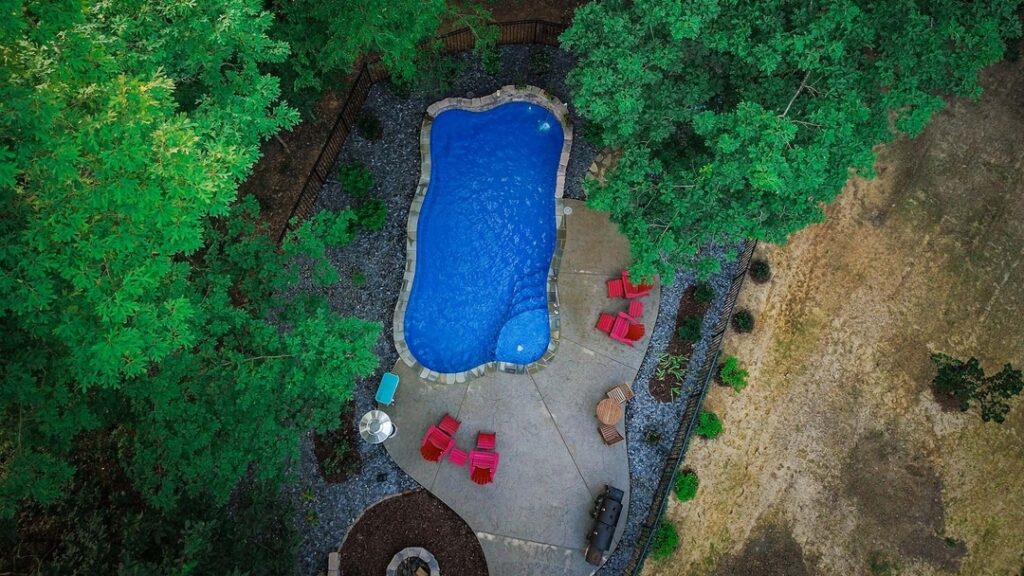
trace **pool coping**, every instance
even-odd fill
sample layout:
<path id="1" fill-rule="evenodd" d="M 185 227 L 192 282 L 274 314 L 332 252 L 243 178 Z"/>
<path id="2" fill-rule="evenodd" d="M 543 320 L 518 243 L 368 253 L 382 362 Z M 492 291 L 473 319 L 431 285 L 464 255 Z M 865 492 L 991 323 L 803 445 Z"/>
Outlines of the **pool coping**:
<path id="1" fill-rule="evenodd" d="M 543 369 L 556 353 L 561 331 L 560 324 L 557 280 L 565 242 L 565 207 L 562 201 L 569 158 L 573 137 L 572 124 L 567 106 L 545 90 L 534 86 L 505 85 L 492 94 L 476 98 L 449 97 L 428 105 L 420 130 L 421 172 L 417 188 L 411 203 L 407 222 L 406 261 L 402 286 L 393 317 L 393 335 L 398 355 L 403 362 L 418 373 L 421 379 L 441 383 L 459 383 L 496 371 L 515 374 L 534 373 Z M 559 120 L 563 131 L 563 143 L 556 177 L 555 200 L 556 241 L 547 276 L 547 300 L 550 335 L 548 347 L 540 359 L 528 364 L 519 364 L 497 361 L 488 362 L 465 371 L 450 373 L 434 371 L 420 364 L 412 354 L 404 338 L 404 318 L 412 288 L 416 267 L 416 238 L 419 215 L 428 189 L 431 173 L 430 138 L 433 121 L 442 112 L 454 109 L 482 112 L 510 102 L 527 102 L 543 106 Z"/>

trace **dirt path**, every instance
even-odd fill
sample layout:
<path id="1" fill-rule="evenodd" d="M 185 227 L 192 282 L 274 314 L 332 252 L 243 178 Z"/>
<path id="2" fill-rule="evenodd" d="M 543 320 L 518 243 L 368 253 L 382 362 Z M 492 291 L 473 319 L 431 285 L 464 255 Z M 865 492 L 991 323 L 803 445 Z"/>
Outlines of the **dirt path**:
<path id="1" fill-rule="evenodd" d="M 726 433 L 715 441 L 694 441 L 686 464 L 700 473 L 701 489 L 695 502 L 670 505 L 669 516 L 680 529 L 683 543 L 674 559 L 648 565 L 646 574 L 1020 574 L 1024 573 L 1024 399 L 1018 398 L 1004 425 L 982 423 L 976 413 L 944 412 L 927 387 L 934 374 L 928 352 L 978 357 L 989 372 L 1005 363 L 1024 364 L 1024 64 L 1001 64 L 985 72 L 985 97 L 978 103 L 955 101 L 916 141 L 896 143 L 881 154 L 876 181 L 852 180 L 829 212 L 828 221 L 797 233 L 784 248 L 764 248 L 776 275 L 768 285 L 748 284 L 740 301 L 756 312 L 757 326 L 751 335 L 730 335 L 725 350 L 742 358 L 750 371 L 751 386 L 739 395 L 720 387 L 711 393 L 707 404 L 724 418 Z"/>

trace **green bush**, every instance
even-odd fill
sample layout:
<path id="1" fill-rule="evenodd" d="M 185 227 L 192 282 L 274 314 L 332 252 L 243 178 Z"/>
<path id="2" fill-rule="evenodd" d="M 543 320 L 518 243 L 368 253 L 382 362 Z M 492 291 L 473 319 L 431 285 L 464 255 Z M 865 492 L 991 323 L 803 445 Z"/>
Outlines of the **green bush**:
<path id="1" fill-rule="evenodd" d="M 701 337 L 701 330 L 702 318 L 697 316 L 689 316 L 683 320 L 677 331 L 678 337 L 685 342 L 693 344 L 699 341 Z"/>
<path id="2" fill-rule="evenodd" d="M 751 262 L 749 269 L 749 274 L 751 278 L 755 283 L 762 284 L 771 279 L 771 268 L 768 262 L 765 260 L 758 259 Z"/>
<path id="3" fill-rule="evenodd" d="M 693 298 L 694 302 L 700 305 L 707 305 L 711 303 L 714 298 L 714 292 L 710 285 L 706 282 L 698 282 L 693 289 Z"/>
<path id="4" fill-rule="evenodd" d="M 723 425 L 719 417 L 714 412 L 702 410 L 699 416 L 698 424 L 694 432 L 697 435 L 708 440 L 717 438 L 723 431 Z"/>
<path id="5" fill-rule="evenodd" d="M 502 57 L 500 51 L 495 47 L 481 51 L 479 55 L 483 69 L 488 74 L 493 76 L 498 74 L 501 72 L 503 65 Z"/>
<path id="6" fill-rule="evenodd" d="M 677 382 L 682 382 L 685 376 L 685 372 L 688 366 L 689 358 L 684 355 L 674 355 L 665 353 L 660 356 L 655 371 L 655 377 L 660 380 L 666 380 L 673 377 Z"/>
<path id="7" fill-rule="evenodd" d="M 1001 424 L 1010 410 L 1009 399 L 1020 394 L 1024 388 L 1024 377 L 1021 370 L 1015 369 L 1009 364 L 1005 364 L 999 372 L 990 376 L 986 376 L 978 360 L 973 357 L 963 361 L 942 353 L 932 353 L 931 358 L 939 371 L 933 380 L 933 385 L 937 392 L 955 398 L 962 412 L 976 405 L 983 421 L 994 421 Z"/>
<path id="8" fill-rule="evenodd" d="M 373 188 L 374 184 L 374 180 L 372 175 L 369 171 L 366 166 L 359 162 L 345 163 L 339 169 L 338 176 L 339 182 L 343 190 L 353 198 L 365 198 Z"/>
<path id="9" fill-rule="evenodd" d="M 387 214 L 387 207 L 383 201 L 375 199 L 363 201 L 355 209 L 357 221 L 360 227 L 366 230 L 374 231 L 382 229 L 385 223 Z"/>
<path id="10" fill-rule="evenodd" d="M 748 384 L 748 371 L 741 367 L 739 359 L 734 356 L 729 356 L 725 358 L 719 370 L 719 378 L 722 384 L 731 387 L 737 393 L 743 390 Z"/>
<path id="11" fill-rule="evenodd" d="M 352 284 L 356 287 L 363 287 L 366 282 L 366 278 L 365 274 L 361 271 L 358 270 L 353 272 L 351 276 L 351 280 Z"/>
<path id="12" fill-rule="evenodd" d="M 650 553 L 652 558 L 657 561 L 665 559 L 673 555 L 678 548 L 680 541 L 678 533 L 674 525 L 663 520 L 659 525 L 655 532 Z"/>
<path id="13" fill-rule="evenodd" d="M 699 486 L 699 479 L 696 473 L 692 471 L 684 471 L 676 476 L 674 487 L 674 492 L 677 498 L 681 502 L 692 501 L 695 497 Z"/>
<path id="14" fill-rule="evenodd" d="M 740 309 L 732 316 L 732 325 L 735 330 L 740 333 L 748 333 L 752 331 L 754 326 L 754 318 L 751 312 L 746 309 Z"/>
<path id="15" fill-rule="evenodd" d="M 374 114 L 370 112 L 363 112 L 358 118 L 355 123 L 356 131 L 364 138 L 368 140 L 377 140 L 381 138 L 382 134 L 382 127 L 379 118 Z"/>
<path id="16" fill-rule="evenodd" d="M 550 54 L 545 50 L 538 48 L 534 48 L 530 53 L 528 64 L 529 72 L 533 75 L 543 77 L 550 73 L 552 66 L 552 60 Z"/>

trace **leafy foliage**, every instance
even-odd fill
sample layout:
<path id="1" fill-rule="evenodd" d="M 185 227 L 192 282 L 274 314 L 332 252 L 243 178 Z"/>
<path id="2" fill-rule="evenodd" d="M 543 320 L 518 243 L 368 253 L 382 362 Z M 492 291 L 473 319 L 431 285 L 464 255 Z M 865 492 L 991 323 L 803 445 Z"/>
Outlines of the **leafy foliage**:
<path id="1" fill-rule="evenodd" d="M 734 329 L 740 333 L 748 333 L 752 331 L 754 327 L 754 318 L 752 314 L 749 310 L 744 308 L 736 311 L 733 316 L 731 322 Z"/>
<path id="2" fill-rule="evenodd" d="M 702 317 L 696 316 L 688 316 L 683 321 L 677 330 L 677 336 L 685 342 L 693 344 L 699 341 L 701 337 Z"/>
<path id="3" fill-rule="evenodd" d="M 359 162 L 352 162 L 340 165 L 338 174 L 339 182 L 343 190 L 352 197 L 358 199 L 365 198 L 373 188 L 374 184 L 374 179 L 368 168 L 363 164 Z"/>
<path id="4" fill-rule="evenodd" d="M 9 517 L 25 503 L 51 504 L 61 499 L 77 470 L 69 457 L 87 434 L 109 435 L 117 449 L 112 456 L 153 514 L 168 514 L 194 502 L 222 506 L 243 477 L 273 484 L 296 451 L 303 430 L 336 428 L 339 408 L 350 396 L 355 379 L 371 374 L 378 362 L 371 350 L 381 327 L 331 313 L 324 301 L 311 298 L 284 301 L 285 288 L 297 279 L 299 262 L 312 260 L 317 281 L 334 281 L 337 275 L 323 257 L 324 246 L 349 240 L 353 213 L 321 214 L 291 234 L 280 249 L 259 229 L 255 200 L 235 203 L 238 185 L 258 157 L 260 142 L 298 120 L 295 111 L 278 101 L 278 82 L 258 67 L 283 61 L 288 47 L 267 37 L 272 17 L 251 0 L 216 0 L 188 5 L 153 2 L 35 5 L 5 12 L 0 53 L 0 194 L 6 209 L 0 218 L 0 324 L 3 328 L 0 405 L 0 516 Z"/>
<path id="5" fill-rule="evenodd" d="M 698 282 L 693 289 L 693 301 L 699 305 L 708 305 L 714 300 L 714 292 L 711 286 L 706 282 Z"/>
<path id="6" fill-rule="evenodd" d="M 363 229 L 372 231 L 381 230 L 386 222 L 387 210 L 387 205 L 382 201 L 377 199 L 363 200 L 355 209 L 358 224 Z"/>
<path id="7" fill-rule="evenodd" d="M 528 69 L 531 75 L 539 77 L 545 77 L 550 73 L 553 67 L 553 63 L 550 53 L 540 46 L 531 46 L 528 62 Z"/>
<path id="8" fill-rule="evenodd" d="M 751 261 L 749 269 L 749 274 L 751 278 L 755 283 L 762 284 L 769 281 L 771 277 L 771 268 L 769 263 L 766 260 L 758 259 Z"/>
<path id="9" fill-rule="evenodd" d="M 382 134 L 382 127 L 379 118 L 371 112 L 365 111 L 357 118 L 355 125 L 357 132 L 364 138 L 368 140 L 377 140 L 381 138 Z"/>
<path id="10" fill-rule="evenodd" d="M 939 370 L 932 383 L 938 392 L 949 395 L 957 400 L 961 411 L 967 411 L 975 404 L 979 409 L 982 420 L 1002 423 L 1010 408 L 1009 399 L 1020 394 L 1024 388 L 1024 381 L 1021 370 L 1014 369 L 1010 364 L 1005 364 L 998 373 L 986 377 L 977 359 L 973 357 L 965 361 L 940 353 L 933 353 L 930 358 Z"/>
<path id="11" fill-rule="evenodd" d="M 580 57 L 569 78 L 577 108 L 588 122 L 600 125 L 602 143 L 624 150 L 606 185 L 586 183 L 589 203 L 597 209 L 608 211 L 631 241 L 635 277 L 670 276 L 677 267 L 690 265 L 706 244 L 732 245 L 748 238 L 780 243 L 793 231 L 823 218 L 821 206 L 836 197 L 853 169 L 859 175 L 873 177 L 874 146 L 891 141 L 897 133 L 917 136 L 934 113 L 945 106 L 944 95 L 979 97 L 978 70 L 1002 57 L 1005 38 L 1019 34 L 1018 0 L 972 3 L 949 0 L 838 1 L 834 2 L 707 0 L 689 2 L 606 0 L 579 7 L 561 43 Z M 704 274 L 715 270 L 711 263 L 702 269 Z"/>
<path id="12" fill-rule="evenodd" d="M 689 358 L 683 355 L 675 355 L 665 353 L 660 356 L 655 371 L 655 377 L 660 380 L 665 380 L 671 378 L 678 382 L 682 382 L 685 376 L 685 373 L 688 366 Z"/>
<path id="13" fill-rule="evenodd" d="M 678 548 L 680 541 L 679 535 L 675 527 L 671 522 L 667 522 L 663 519 L 656 530 L 653 539 L 650 555 L 656 561 L 663 560 L 672 556 Z"/>
<path id="14" fill-rule="evenodd" d="M 479 5 L 467 3 L 462 7 L 442 0 L 390 0 L 383 2 L 372 0 L 268 0 L 267 5 L 276 17 L 271 34 L 273 38 L 287 42 L 292 49 L 287 59 L 271 68 L 281 78 L 286 99 L 307 114 L 325 89 L 338 88 L 359 58 L 368 53 L 376 54 L 393 78 L 399 82 L 410 82 L 427 72 L 422 68 L 425 53 L 437 54 L 439 45 L 434 36 L 443 22 L 450 22 L 454 28 L 469 27 L 477 38 L 477 50 L 482 54 L 493 47 L 499 31 L 490 24 L 490 14 Z"/>
<path id="15" fill-rule="evenodd" d="M 718 437 L 723 431 L 723 425 L 716 413 L 710 411 L 702 410 L 699 416 L 698 424 L 694 431 L 696 435 L 706 439 L 713 439 Z"/>
<path id="16" fill-rule="evenodd" d="M 719 378 L 723 385 L 731 387 L 734 391 L 738 393 L 748 386 L 748 371 L 741 367 L 739 359 L 734 356 L 727 356 L 724 360 L 719 369 Z"/>
<path id="17" fill-rule="evenodd" d="M 699 479 L 696 473 L 692 471 L 683 471 L 676 476 L 674 484 L 674 492 L 677 498 L 681 502 L 685 502 L 693 500 L 696 496 L 699 485 Z"/>

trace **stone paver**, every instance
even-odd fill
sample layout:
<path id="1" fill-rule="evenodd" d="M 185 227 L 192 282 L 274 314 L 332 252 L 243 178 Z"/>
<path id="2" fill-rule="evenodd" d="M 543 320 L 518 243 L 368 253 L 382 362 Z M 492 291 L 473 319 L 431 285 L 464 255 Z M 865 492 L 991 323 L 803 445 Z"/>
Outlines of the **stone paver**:
<path id="1" fill-rule="evenodd" d="M 523 375 L 491 372 L 467 382 L 448 384 L 421 381 L 419 373 L 400 360 L 393 369 L 401 378 L 395 406 L 385 408 L 395 421 L 400 434 L 384 443 L 391 457 L 409 474 L 458 513 L 479 536 L 491 576 L 590 575 L 596 568 L 584 562 L 585 537 L 593 522 L 588 513 L 595 497 L 608 482 L 626 491 L 625 506 L 629 499 L 629 474 L 626 442 L 609 447 L 602 444 L 594 409 L 609 388 L 623 381 L 632 383 L 646 351 L 647 336 L 632 349 L 593 329 L 599 312 L 625 310 L 625 301 L 606 298 L 605 281 L 616 276 L 628 263 L 628 244 L 604 215 L 591 212 L 581 201 L 564 201 L 573 210 L 566 217 L 566 248 L 558 281 L 562 320 L 562 342 L 550 362 Z M 418 452 L 421 439 L 430 424 L 436 424 L 446 411 L 463 422 L 455 438 L 462 450 L 474 448 L 477 431 L 495 431 L 501 460 L 494 484 L 478 486 L 469 479 L 468 468 L 459 468 L 446 461 L 438 464 L 424 461 Z M 657 317 L 658 289 L 645 299 L 647 324 Z M 614 545 L 626 524 L 624 510 Z"/>

